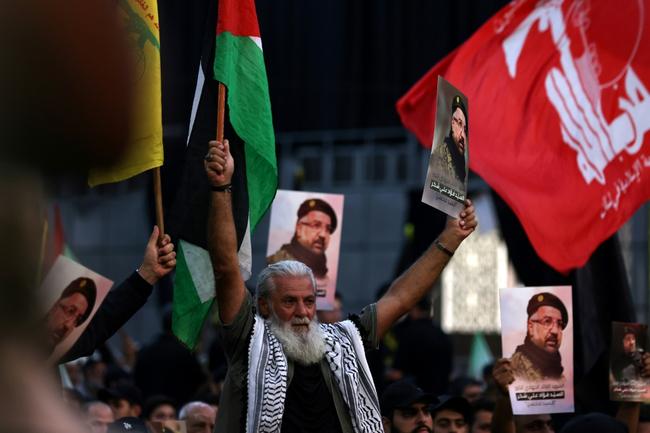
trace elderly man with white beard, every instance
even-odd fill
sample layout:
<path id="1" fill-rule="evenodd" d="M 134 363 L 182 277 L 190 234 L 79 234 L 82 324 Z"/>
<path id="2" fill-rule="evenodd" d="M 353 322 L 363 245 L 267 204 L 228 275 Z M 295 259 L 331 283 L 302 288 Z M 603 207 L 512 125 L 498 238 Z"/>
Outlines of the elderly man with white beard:
<path id="1" fill-rule="evenodd" d="M 255 304 L 246 288 L 239 269 L 236 235 L 232 211 L 231 186 L 234 164 L 227 139 L 222 143 L 211 141 L 205 160 L 206 173 L 212 189 L 208 217 L 208 246 L 215 274 L 218 311 L 217 323 L 228 363 L 228 370 L 221 397 L 215 432 L 382 432 L 382 424 L 378 400 L 363 348 L 375 348 L 384 334 L 396 320 L 410 310 L 430 289 L 462 241 L 473 232 L 477 224 L 473 207 L 469 199 L 458 219 L 449 219 L 444 230 L 428 250 L 405 273 L 395 280 L 387 292 L 377 303 L 367 306 L 360 314 L 333 324 L 318 324 L 316 317 L 315 277 L 306 265 L 293 261 L 282 261 L 269 266 L 259 274 Z"/>

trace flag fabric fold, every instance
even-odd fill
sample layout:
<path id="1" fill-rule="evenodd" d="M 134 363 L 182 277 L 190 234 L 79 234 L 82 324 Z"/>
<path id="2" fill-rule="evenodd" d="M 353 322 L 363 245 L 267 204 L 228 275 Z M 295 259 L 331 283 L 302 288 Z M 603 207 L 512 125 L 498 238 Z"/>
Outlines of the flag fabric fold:
<path id="1" fill-rule="evenodd" d="M 470 349 L 468 369 L 468 376 L 478 380 L 483 380 L 483 369 L 489 364 L 493 362 L 494 358 L 485 338 L 485 336 L 481 333 L 475 333 L 473 337 Z"/>
<path id="2" fill-rule="evenodd" d="M 564 272 L 584 265 L 595 249 L 615 232 L 650 196 L 650 140 L 646 133 L 650 128 L 650 93 L 647 89 L 650 79 L 650 35 L 642 25 L 650 19 L 650 10 L 638 2 L 626 1 L 620 3 L 569 1 L 540 2 L 528 0 L 510 3 L 489 20 L 467 41 L 435 66 L 398 101 L 397 108 L 403 124 L 415 134 L 424 146 L 431 146 L 435 119 L 435 85 L 437 76 L 441 75 L 466 94 L 474 109 L 469 115 L 471 150 L 470 168 L 484 179 L 510 206 L 521 222 L 538 255 L 555 269 Z"/>

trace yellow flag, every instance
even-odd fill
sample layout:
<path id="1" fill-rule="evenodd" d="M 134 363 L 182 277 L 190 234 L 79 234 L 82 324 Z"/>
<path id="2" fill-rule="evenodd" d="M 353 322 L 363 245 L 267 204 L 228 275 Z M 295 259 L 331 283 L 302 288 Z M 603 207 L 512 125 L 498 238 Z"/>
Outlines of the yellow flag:
<path id="1" fill-rule="evenodd" d="M 88 181 L 90 186 L 106 183 L 118 182 L 163 164 L 161 83 L 160 46 L 157 0 L 118 0 L 119 13 L 123 18 L 136 55 L 135 80 L 136 95 L 133 110 L 134 118 L 132 119 L 130 145 L 123 159 L 112 167 L 99 170 L 91 170 Z"/>

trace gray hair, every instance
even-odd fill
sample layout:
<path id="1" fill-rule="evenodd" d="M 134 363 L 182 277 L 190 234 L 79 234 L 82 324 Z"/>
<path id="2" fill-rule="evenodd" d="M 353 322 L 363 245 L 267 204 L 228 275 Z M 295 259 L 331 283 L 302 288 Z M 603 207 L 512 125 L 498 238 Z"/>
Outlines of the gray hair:
<path id="1" fill-rule="evenodd" d="M 312 271 L 308 266 L 301 262 L 293 260 L 284 260 L 269 265 L 261 271 L 258 277 L 256 292 L 256 296 L 258 300 L 262 298 L 268 299 L 271 292 L 276 289 L 274 278 L 279 277 L 302 278 L 308 278 L 310 281 L 315 292 L 316 289 L 316 282 Z"/>
<path id="2" fill-rule="evenodd" d="M 197 409 L 202 408 L 208 408 L 212 410 L 212 407 L 208 404 L 204 402 L 200 401 L 191 401 L 182 407 L 179 412 L 179 420 L 183 420 L 187 419 L 190 415 L 190 413 Z"/>

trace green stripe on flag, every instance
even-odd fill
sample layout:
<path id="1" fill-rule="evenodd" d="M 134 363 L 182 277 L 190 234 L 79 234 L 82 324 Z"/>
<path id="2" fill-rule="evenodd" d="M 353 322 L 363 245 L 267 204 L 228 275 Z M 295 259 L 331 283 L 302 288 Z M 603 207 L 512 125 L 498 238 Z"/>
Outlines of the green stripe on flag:
<path id="1" fill-rule="evenodd" d="M 484 379 L 482 373 L 485 366 L 493 362 L 494 358 L 487 342 L 483 334 L 481 333 L 475 333 L 471 344 L 468 369 L 468 376 L 480 380 Z"/>
<path id="2" fill-rule="evenodd" d="M 227 97 L 230 121 L 238 136 L 245 142 L 246 167 L 251 231 L 253 231 L 273 200 L 277 187 L 278 177 L 274 135 L 268 85 L 262 49 L 256 43 L 253 38 L 245 36 L 235 36 L 228 32 L 222 32 L 217 36 L 214 66 L 214 75 L 216 80 L 222 82 L 228 89 Z"/>
<path id="3" fill-rule="evenodd" d="M 181 239 L 178 244 L 177 257 L 177 263 L 174 281 L 172 323 L 172 330 L 176 337 L 190 349 L 194 349 L 200 337 L 202 328 L 214 301 L 215 295 L 215 282 L 209 255 L 207 251 Z"/>

